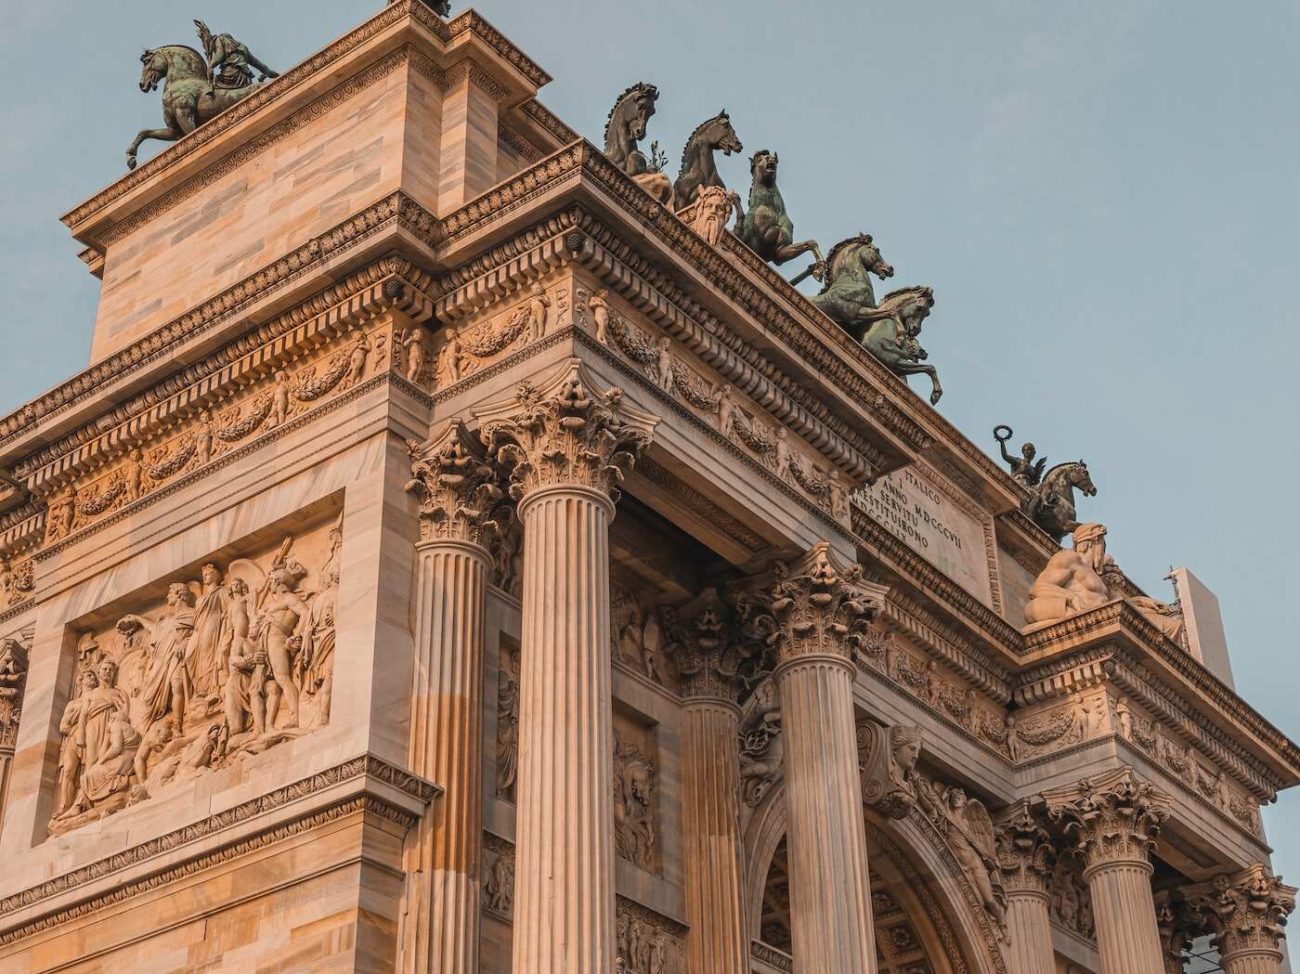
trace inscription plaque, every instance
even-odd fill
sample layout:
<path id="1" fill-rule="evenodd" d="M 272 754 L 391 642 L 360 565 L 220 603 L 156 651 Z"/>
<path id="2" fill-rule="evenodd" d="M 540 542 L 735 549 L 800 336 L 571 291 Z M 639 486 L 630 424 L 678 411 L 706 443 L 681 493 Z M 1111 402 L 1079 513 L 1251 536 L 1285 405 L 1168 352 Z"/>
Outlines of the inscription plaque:
<path id="1" fill-rule="evenodd" d="M 955 501 L 955 489 L 944 486 L 933 471 L 914 465 L 881 477 L 874 485 L 862 487 L 854 496 L 854 503 L 880 525 L 945 574 L 990 607 L 994 605 L 990 564 L 991 560 L 989 520 Z"/>

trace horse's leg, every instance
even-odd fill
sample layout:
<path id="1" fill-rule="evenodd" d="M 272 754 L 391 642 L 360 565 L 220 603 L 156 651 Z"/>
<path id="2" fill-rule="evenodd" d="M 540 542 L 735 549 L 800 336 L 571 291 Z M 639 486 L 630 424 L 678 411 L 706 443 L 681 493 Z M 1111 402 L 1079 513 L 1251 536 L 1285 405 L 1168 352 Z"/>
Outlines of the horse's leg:
<path id="1" fill-rule="evenodd" d="M 898 362 L 887 362 L 890 368 L 897 374 L 901 376 L 908 376 L 918 374 L 925 374 L 930 378 L 932 385 L 932 391 L 930 401 L 932 405 L 936 405 L 942 396 L 943 392 L 935 366 L 925 364 Z"/>
<path id="2" fill-rule="evenodd" d="M 173 142 L 181 138 L 181 133 L 172 128 L 152 129 L 140 131 L 136 138 L 128 149 L 127 154 L 128 169 L 136 169 L 138 149 L 144 141 L 152 139 L 162 141 Z"/>

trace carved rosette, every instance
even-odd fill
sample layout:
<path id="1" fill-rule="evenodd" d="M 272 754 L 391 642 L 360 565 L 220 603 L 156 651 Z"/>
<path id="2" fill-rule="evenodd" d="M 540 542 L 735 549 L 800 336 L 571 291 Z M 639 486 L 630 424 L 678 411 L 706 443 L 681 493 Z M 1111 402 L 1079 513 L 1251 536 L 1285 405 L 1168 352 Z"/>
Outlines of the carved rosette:
<path id="1" fill-rule="evenodd" d="M 1073 790 L 1045 794 L 1050 819 L 1076 840 L 1087 864 L 1085 873 L 1105 865 L 1130 863 L 1149 864 L 1149 854 L 1164 823 L 1168 819 L 1171 798 L 1134 774 L 1131 769 L 1125 768 L 1106 775 L 1084 780 Z"/>
<path id="2" fill-rule="evenodd" d="M 525 381 L 509 399 L 481 409 L 476 415 L 481 427 L 481 436 L 493 456 L 510 470 L 510 495 L 518 502 L 534 492 L 551 487 L 585 487 L 618 501 L 618 487 L 640 454 L 650 443 L 659 418 L 622 402 L 622 391 L 615 387 L 600 393 L 593 391 L 596 386 L 579 361 L 573 359 L 557 377 L 540 387 Z"/>
<path id="3" fill-rule="evenodd" d="M 1265 866 L 1255 865 L 1237 874 L 1220 876 L 1193 894 L 1192 902 L 1203 911 L 1226 971 L 1234 972 L 1233 962 L 1252 955 L 1264 955 L 1281 960 L 1281 946 L 1288 917 L 1295 910 L 1297 890 L 1286 885 Z"/>
<path id="4" fill-rule="evenodd" d="M 499 535 L 499 525 L 493 516 L 504 495 L 498 484 L 498 469 L 474 453 L 474 440 L 460 421 L 453 421 L 443 432 L 426 444 L 407 442 L 411 460 L 412 478 L 406 485 L 406 490 L 418 498 L 421 542 L 459 541 L 487 548 Z"/>
<path id="5" fill-rule="evenodd" d="M 750 630 L 774 647 L 780 664 L 786 664 L 805 657 L 835 657 L 853 666 L 872 619 L 883 607 L 887 588 L 863 581 L 861 565 L 844 563 L 832 550 L 828 542 L 819 542 L 801 559 L 792 565 L 778 563 L 772 585 L 739 595 L 737 605 Z"/>
<path id="6" fill-rule="evenodd" d="M 1024 893 L 1046 895 L 1056 857 L 1056 852 L 1051 836 L 1038 816 L 1031 811 L 1027 802 L 1022 802 L 1008 810 L 1000 819 L 996 833 L 998 857 L 1003 876 L 1004 886 L 1009 894 Z"/>

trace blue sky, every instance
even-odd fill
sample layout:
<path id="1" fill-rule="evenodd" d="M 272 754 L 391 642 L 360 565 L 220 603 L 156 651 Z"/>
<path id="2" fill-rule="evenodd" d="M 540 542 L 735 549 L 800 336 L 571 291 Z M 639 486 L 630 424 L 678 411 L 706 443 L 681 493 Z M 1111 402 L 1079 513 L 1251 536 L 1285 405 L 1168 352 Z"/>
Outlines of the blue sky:
<path id="1" fill-rule="evenodd" d="M 893 284 L 930 283 L 938 301 L 924 338 L 945 385 L 942 412 L 987 448 L 994 424 L 1009 423 L 1053 459 L 1084 456 L 1101 491 L 1079 513 L 1108 524 L 1110 549 L 1129 574 L 1158 596 L 1170 565 L 1188 565 L 1220 596 L 1240 690 L 1291 737 L 1300 737 L 1300 660 L 1293 634 L 1300 591 L 1288 512 L 1300 471 L 1296 436 L 1299 278 L 1295 269 L 1300 110 L 1300 5 L 1291 0 L 1254 0 L 1247 16 L 1225 16 L 1222 4 L 1196 0 L 1105 0 L 1073 4 L 1004 0 L 886 3 L 660 0 L 655 4 L 483 0 L 479 10 L 558 78 L 541 96 L 563 118 L 597 143 L 612 99 L 634 80 L 654 81 L 662 92 L 652 129 L 674 166 L 694 125 L 726 106 L 747 149 L 779 149 L 782 188 L 799 234 L 828 244 L 857 231 L 870 231 L 898 272 Z M 273 67 L 289 67 L 378 9 L 380 0 L 231 0 L 183 9 L 156 0 L 110 3 L 6 3 L 0 47 L 0 292 L 9 295 L 0 318 L 0 410 L 12 409 L 86 364 L 97 290 L 57 217 L 123 172 L 123 151 L 138 129 L 160 124 L 159 98 L 136 90 L 143 46 L 193 41 L 192 15 L 237 35 Z M 1280 873 L 1300 882 L 1299 793 L 1264 812 Z M 744 158 L 732 157 L 722 170 L 734 188 L 748 185 Z"/>

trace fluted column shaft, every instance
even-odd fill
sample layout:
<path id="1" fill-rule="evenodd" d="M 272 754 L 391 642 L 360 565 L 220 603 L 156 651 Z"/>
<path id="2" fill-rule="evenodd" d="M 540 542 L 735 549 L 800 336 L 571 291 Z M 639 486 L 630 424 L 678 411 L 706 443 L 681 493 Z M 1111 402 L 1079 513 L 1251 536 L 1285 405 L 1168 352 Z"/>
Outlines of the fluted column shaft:
<path id="1" fill-rule="evenodd" d="M 862 795 L 859 779 L 852 691 L 854 668 L 850 660 L 837 656 L 802 655 L 778 667 L 777 678 L 781 701 L 789 827 L 793 953 L 798 974 L 873 974 L 877 970 Z"/>
<path id="2" fill-rule="evenodd" d="M 524 532 L 523 607 L 520 684 L 519 759 L 516 828 L 516 886 L 513 974 L 609 974 L 615 966 L 615 885 L 612 792 L 612 727 L 609 600 L 609 524 L 615 508 L 606 494 L 587 487 L 559 486 L 533 490 L 519 503 Z"/>
<path id="3" fill-rule="evenodd" d="M 1164 954 L 1159 933 L 1151 884 L 1152 868 L 1148 860 L 1101 860 L 1085 868 L 1084 875 L 1090 890 L 1101 962 L 1102 974 L 1144 974 L 1163 970 Z"/>
<path id="4" fill-rule="evenodd" d="M 683 711 L 682 803 L 686 909 L 690 928 L 686 952 L 686 974 L 749 974 L 750 964 L 742 911 L 739 750 L 739 708 L 729 700 L 704 697 L 686 699 Z"/>
<path id="5" fill-rule="evenodd" d="M 1225 974 L 1281 974 L 1283 957 L 1281 951 L 1264 948 L 1255 948 L 1221 956 L 1221 965 Z"/>
<path id="6" fill-rule="evenodd" d="M 1051 936 L 1050 913 L 1050 898 L 1045 890 L 1015 889 L 1007 888 L 1007 946 L 1005 952 L 1008 974 L 1040 974 L 1052 971 L 1055 962 Z"/>
<path id="7" fill-rule="evenodd" d="M 457 540 L 437 540 L 418 545 L 416 609 L 416 657 L 412 705 L 411 769 L 442 786 L 445 793 L 420 823 L 408 857 L 409 892 L 403 936 L 403 974 L 462 974 L 478 970 L 481 907 L 480 902 L 482 827 L 482 697 L 486 587 L 490 555 L 479 545 Z"/>

